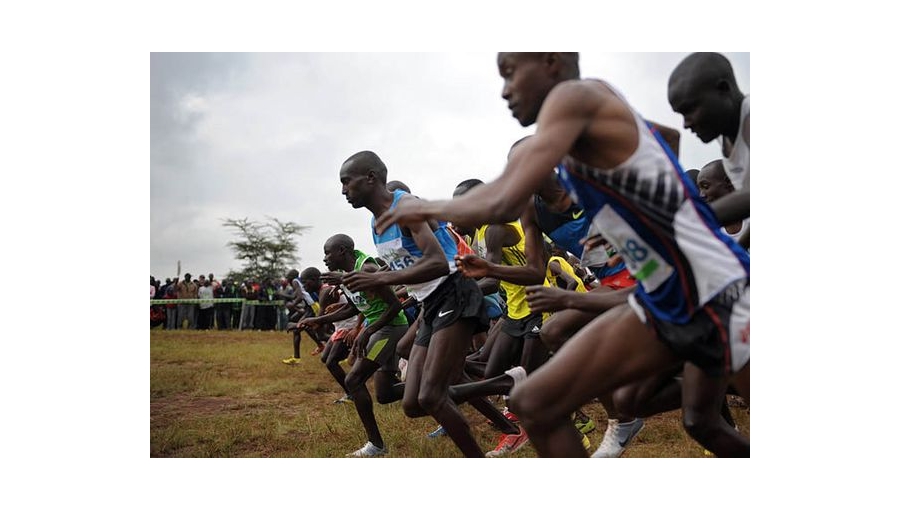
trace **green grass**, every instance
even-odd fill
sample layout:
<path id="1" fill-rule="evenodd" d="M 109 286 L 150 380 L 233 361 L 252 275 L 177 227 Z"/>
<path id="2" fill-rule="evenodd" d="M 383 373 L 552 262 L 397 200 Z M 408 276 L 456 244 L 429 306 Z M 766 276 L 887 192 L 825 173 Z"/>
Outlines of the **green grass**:
<path id="1" fill-rule="evenodd" d="M 284 365 L 280 360 L 292 355 L 291 336 L 284 332 L 190 331 L 170 331 L 155 329 L 150 332 L 150 457 L 291 457 L 322 458 L 341 457 L 363 445 L 367 439 L 352 404 L 332 404 L 343 392 L 316 356 L 307 355 L 314 345 L 307 336 L 301 344 L 302 362 L 296 365 Z M 425 436 L 438 425 L 429 417 L 410 419 L 405 416 L 399 402 L 386 405 L 375 404 L 375 413 L 391 457 L 420 458 L 456 458 L 462 456 L 449 438 L 430 439 Z M 704 457 L 704 450 L 689 438 L 682 428 L 680 412 L 672 412 L 648 419 L 644 429 L 625 453 L 624 457 Z M 474 408 L 465 405 L 460 408 L 472 426 L 473 433 L 484 451 L 493 450 L 499 435 Z M 588 435 L 594 448 L 600 443 L 607 417 L 600 404 L 590 404 L 584 410 L 597 422 L 597 429 Z M 732 412 L 741 430 L 749 434 L 749 410 L 732 408 Z M 528 444 L 513 457 L 537 457 L 534 449 Z"/>

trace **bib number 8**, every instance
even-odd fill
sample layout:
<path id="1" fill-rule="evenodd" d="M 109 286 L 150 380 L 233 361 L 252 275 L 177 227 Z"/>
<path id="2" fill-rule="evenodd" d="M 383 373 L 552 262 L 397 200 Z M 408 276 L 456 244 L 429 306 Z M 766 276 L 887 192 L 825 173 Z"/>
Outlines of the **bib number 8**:
<path id="1" fill-rule="evenodd" d="M 637 262 L 641 262 L 647 257 L 648 253 L 647 249 L 642 246 L 636 241 L 633 239 L 628 239 L 625 244 L 625 250 L 632 259 Z"/>

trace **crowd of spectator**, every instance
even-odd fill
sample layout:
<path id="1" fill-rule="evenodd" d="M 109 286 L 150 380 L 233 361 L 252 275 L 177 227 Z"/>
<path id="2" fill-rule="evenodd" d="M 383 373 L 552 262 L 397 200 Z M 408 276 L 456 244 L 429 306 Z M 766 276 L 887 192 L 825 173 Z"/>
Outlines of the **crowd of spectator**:
<path id="1" fill-rule="evenodd" d="M 213 273 L 196 277 L 187 272 L 183 278 L 167 278 L 164 282 L 150 275 L 150 300 L 163 300 L 189 299 L 201 301 L 190 303 L 151 304 L 151 328 L 208 330 L 212 329 L 285 330 L 287 322 L 287 309 L 280 302 L 279 292 L 289 293 L 291 289 L 286 279 L 276 279 L 267 278 L 260 282 L 249 280 L 239 283 L 230 279 L 216 280 Z M 235 300 L 215 302 L 221 299 Z"/>

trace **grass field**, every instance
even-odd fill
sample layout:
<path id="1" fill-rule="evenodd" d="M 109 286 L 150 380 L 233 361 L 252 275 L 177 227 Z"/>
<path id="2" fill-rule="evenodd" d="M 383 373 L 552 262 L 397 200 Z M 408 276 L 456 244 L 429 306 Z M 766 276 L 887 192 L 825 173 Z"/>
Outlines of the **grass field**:
<path id="1" fill-rule="evenodd" d="M 289 457 L 322 458 L 342 457 L 363 445 L 367 439 L 352 404 L 333 404 L 343 393 L 317 357 L 306 354 L 315 346 L 306 336 L 302 343 L 303 362 L 289 367 L 279 361 L 292 353 L 290 335 L 284 332 L 172 331 L 153 329 L 150 333 L 150 457 Z M 411 419 L 404 416 L 400 402 L 375 406 L 375 413 L 391 457 L 416 458 L 454 458 L 462 456 L 449 438 L 428 439 L 425 435 L 437 426 L 431 417 Z M 703 449 L 691 440 L 682 428 L 680 412 L 671 412 L 649 419 L 623 457 L 705 457 Z M 492 450 L 496 445 L 499 435 L 474 408 L 464 404 L 460 409 L 469 420 L 476 438 L 484 451 Z M 601 405 L 593 404 L 584 408 L 597 424 L 597 429 L 588 434 L 594 450 L 601 440 L 607 417 Z M 750 435 L 749 413 L 747 409 L 731 408 L 741 432 Z M 537 457 L 535 450 L 528 444 L 513 457 Z"/>

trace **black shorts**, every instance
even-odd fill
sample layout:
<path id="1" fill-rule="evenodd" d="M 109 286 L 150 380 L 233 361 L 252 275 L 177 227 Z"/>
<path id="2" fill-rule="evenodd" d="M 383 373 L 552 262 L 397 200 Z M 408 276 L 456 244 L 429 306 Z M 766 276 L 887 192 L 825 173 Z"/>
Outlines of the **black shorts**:
<path id="1" fill-rule="evenodd" d="M 516 338 L 534 338 L 539 337 L 540 331 L 542 324 L 542 314 L 531 314 L 527 316 L 519 319 L 512 319 L 505 315 L 501 325 L 501 331 L 510 336 Z"/>
<path id="2" fill-rule="evenodd" d="M 487 316 L 482 292 L 473 279 L 462 276 L 458 271 L 449 276 L 425 299 L 421 313 L 423 320 L 415 338 L 414 345 L 427 347 L 434 332 L 444 328 L 464 319 L 473 320 L 476 324 L 475 333 L 486 331 L 491 323 Z"/>
<path id="3" fill-rule="evenodd" d="M 733 283 L 696 311 L 686 324 L 676 324 L 653 317 L 644 307 L 644 316 L 662 342 L 672 349 L 677 356 L 697 366 L 706 374 L 713 377 L 721 377 L 735 372 L 744 366 L 749 359 L 749 284 L 746 280 Z M 633 306 L 641 300 L 633 293 L 628 300 Z"/>

